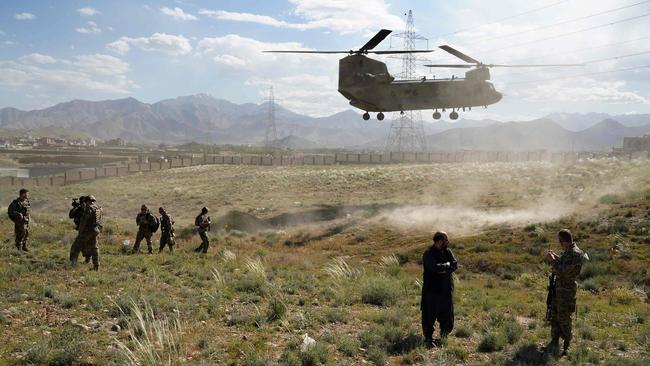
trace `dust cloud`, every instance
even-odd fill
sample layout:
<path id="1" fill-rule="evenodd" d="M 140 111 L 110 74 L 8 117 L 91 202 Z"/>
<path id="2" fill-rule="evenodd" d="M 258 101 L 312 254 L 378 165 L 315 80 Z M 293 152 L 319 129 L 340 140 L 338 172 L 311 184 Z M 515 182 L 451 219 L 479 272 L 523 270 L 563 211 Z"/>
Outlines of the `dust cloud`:
<path id="1" fill-rule="evenodd" d="M 427 231 L 442 230 L 459 235 L 464 235 L 476 233 L 488 227 L 497 225 L 522 226 L 531 223 L 546 222 L 556 220 L 575 212 L 576 206 L 548 203 L 540 206 L 517 209 L 496 209 L 484 210 L 467 207 L 445 207 L 432 205 L 416 206 L 407 206 L 383 213 L 378 217 L 381 221 L 402 229 L 429 230 Z"/>

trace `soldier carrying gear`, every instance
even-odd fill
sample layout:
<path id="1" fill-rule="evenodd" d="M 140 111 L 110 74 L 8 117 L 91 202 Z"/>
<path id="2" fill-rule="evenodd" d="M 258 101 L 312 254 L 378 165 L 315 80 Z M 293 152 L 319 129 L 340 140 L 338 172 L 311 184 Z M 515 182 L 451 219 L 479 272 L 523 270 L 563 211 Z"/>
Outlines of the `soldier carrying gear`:
<path id="1" fill-rule="evenodd" d="M 564 341 L 563 346 L 563 354 L 567 354 L 572 336 L 572 315 L 576 310 L 576 300 L 577 286 L 576 279 L 580 273 L 583 264 L 589 257 L 573 242 L 572 235 L 569 230 L 563 229 L 558 232 L 558 240 L 561 246 L 565 251 L 559 256 L 551 250 L 548 251 L 545 259 L 552 267 L 552 271 L 556 278 L 554 296 L 552 296 L 550 313 L 551 331 L 552 339 L 546 349 L 555 354 L 559 352 L 559 338 L 562 337 Z"/>
<path id="2" fill-rule="evenodd" d="M 448 235 L 444 232 L 436 232 L 433 237 L 433 245 L 425 251 L 422 260 L 424 270 L 421 300 L 422 324 L 426 347 L 430 348 L 434 346 L 433 335 L 436 320 L 440 325 L 441 338 L 445 339 L 452 330 L 454 323 L 453 290 L 453 273 L 457 268 L 458 264 L 452 252 L 448 247 Z"/>
<path id="3" fill-rule="evenodd" d="M 99 268 L 99 259 L 98 236 L 101 232 L 103 228 L 103 219 L 102 208 L 97 205 L 95 197 L 91 195 L 86 197 L 81 216 L 79 226 L 79 232 L 71 248 L 70 255 L 70 259 L 72 266 L 76 266 L 78 256 L 81 251 L 87 259 L 92 257 L 93 268 L 96 272 Z"/>
<path id="4" fill-rule="evenodd" d="M 18 250 L 28 251 L 27 247 L 29 234 L 29 227 L 31 208 L 29 197 L 29 191 L 23 188 L 19 192 L 19 197 L 12 201 L 8 208 L 8 217 L 14 222 L 15 228 L 15 245 Z"/>
<path id="5" fill-rule="evenodd" d="M 74 224 L 75 230 L 78 230 L 80 220 L 84 205 L 86 204 L 87 196 L 80 196 L 77 201 L 76 197 L 72 203 L 72 207 L 69 212 L 69 218 L 73 220 Z"/>
<path id="6" fill-rule="evenodd" d="M 156 230 L 159 223 L 158 219 L 150 212 L 146 205 L 142 204 L 140 213 L 136 216 L 136 223 L 138 226 L 138 230 L 132 253 L 138 253 L 140 248 L 140 243 L 144 238 L 147 243 L 148 253 L 151 254 L 153 253 L 151 238 L 154 231 Z"/>
<path id="7" fill-rule="evenodd" d="M 161 253 L 166 245 L 169 246 L 170 253 L 174 252 L 173 251 L 173 247 L 175 244 L 174 240 L 175 232 L 173 225 L 174 225 L 174 220 L 166 212 L 163 207 L 159 207 L 159 212 L 161 216 L 160 219 L 160 223 L 161 235 L 160 242 L 159 253 Z"/>
<path id="8" fill-rule="evenodd" d="M 209 239 L 206 232 L 210 231 L 211 218 L 207 215 L 209 211 L 207 207 L 203 207 L 200 214 L 195 218 L 195 226 L 197 226 L 197 230 L 200 237 L 202 241 L 201 245 L 195 249 L 195 252 L 207 253 L 209 246 Z"/>

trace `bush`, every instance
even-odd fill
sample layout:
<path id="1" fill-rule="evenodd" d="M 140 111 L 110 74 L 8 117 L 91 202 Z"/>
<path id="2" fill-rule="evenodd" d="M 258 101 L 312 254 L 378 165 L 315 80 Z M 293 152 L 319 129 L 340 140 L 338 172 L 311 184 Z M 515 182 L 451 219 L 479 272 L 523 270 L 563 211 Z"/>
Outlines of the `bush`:
<path id="1" fill-rule="evenodd" d="M 599 200 L 601 204 L 620 204 L 621 202 L 621 197 L 615 194 L 608 194 L 601 196 Z"/>
<path id="2" fill-rule="evenodd" d="M 269 302 L 267 312 L 267 321 L 273 321 L 282 319 L 286 314 L 287 308 L 283 301 L 277 297 L 273 297 Z"/>
<path id="3" fill-rule="evenodd" d="M 396 303 L 400 293 L 400 289 L 396 281 L 383 276 L 374 276 L 363 281 L 361 287 L 361 300 L 363 303 L 380 306 L 388 306 Z"/>
<path id="4" fill-rule="evenodd" d="M 610 305 L 620 304 L 623 305 L 629 305 L 634 302 L 638 299 L 637 295 L 632 291 L 626 288 L 617 288 L 612 290 L 610 294 Z"/>
<path id="5" fill-rule="evenodd" d="M 252 293 L 256 294 L 260 296 L 264 296 L 267 291 L 267 279 L 250 273 L 241 277 L 235 282 L 234 287 L 236 291 L 243 292 Z"/>
<path id="6" fill-rule="evenodd" d="M 483 353 L 489 353 L 502 350 L 505 345 L 505 340 L 502 335 L 498 334 L 494 332 L 488 332 L 483 335 L 480 340 L 477 350 Z"/>
<path id="7" fill-rule="evenodd" d="M 366 349 L 376 348 L 380 349 L 389 354 L 396 355 L 407 353 L 422 344 L 422 340 L 420 336 L 415 333 L 412 329 L 406 329 L 407 325 L 403 324 L 398 325 L 392 324 L 385 324 L 381 325 L 374 325 L 359 335 L 360 346 Z"/>
<path id="8" fill-rule="evenodd" d="M 374 347 L 370 349 L 367 352 L 366 358 L 373 364 L 377 366 L 382 366 L 386 364 L 386 354 L 383 350 Z"/>
<path id="9" fill-rule="evenodd" d="M 458 326 L 454 334 L 456 337 L 461 338 L 470 338 L 473 333 L 472 329 L 466 326 Z"/>
<path id="10" fill-rule="evenodd" d="M 354 357 L 357 353 L 360 346 L 359 342 L 355 339 L 345 336 L 344 336 L 339 339 L 337 346 L 338 350 L 344 355 L 348 357 Z"/>
<path id="11" fill-rule="evenodd" d="M 301 365 L 304 366 L 314 366 L 327 364 L 329 360 L 329 352 L 326 346 L 318 342 L 304 351 L 300 353 Z"/>
<path id="12" fill-rule="evenodd" d="M 517 342 L 520 338 L 523 333 L 524 329 L 516 320 L 512 319 L 507 321 L 503 325 L 503 329 L 506 340 L 509 344 L 513 344 Z"/>

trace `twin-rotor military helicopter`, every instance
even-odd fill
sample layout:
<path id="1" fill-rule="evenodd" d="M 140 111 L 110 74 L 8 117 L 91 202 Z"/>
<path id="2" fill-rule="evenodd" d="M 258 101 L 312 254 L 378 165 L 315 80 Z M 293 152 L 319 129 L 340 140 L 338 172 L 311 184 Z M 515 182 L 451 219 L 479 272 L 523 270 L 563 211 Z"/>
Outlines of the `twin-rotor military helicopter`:
<path id="1" fill-rule="evenodd" d="M 263 51 L 269 53 L 330 54 L 347 54 L 349 55 L 339 60 L 338 90 L 349 102 L 353 106 L 364 111 L 363 120 L 370 120 L 370 112 L 377 112 L 377 120 L 384 120 L 384 112 L 401 112 L 409 110 L 420 110 L 433 109 L 433 119 L 438 120 L 447 109 L 451 110 L 449 118 L 455 121 L 459 116 L 458 111 L 480 106 L 486 107 L 496 103 L 502 99 L 502 94 L 496 90 L 490 79 L 489 69 L 495 67 L 541 67 L 580 66 L 576 64 L 534 65 L 519 65 L 485 64 L 447 45 L 438 47 L 463 61 L 467 64 L 437 64 L 424 66 L 442 68 L 467 68 L 464 78 L 428 79 L 424 77 L 418 80 L 397 80 L 388 71 L 385 63 L 365 56 L 369 54 L 383 55 L 389 54 L 424 53 L 434 52 L 432 50 L 398 50 L 372 51 L 393 31 L 382 29 L 364 45 L 357 50 L 341 51 Z"/>

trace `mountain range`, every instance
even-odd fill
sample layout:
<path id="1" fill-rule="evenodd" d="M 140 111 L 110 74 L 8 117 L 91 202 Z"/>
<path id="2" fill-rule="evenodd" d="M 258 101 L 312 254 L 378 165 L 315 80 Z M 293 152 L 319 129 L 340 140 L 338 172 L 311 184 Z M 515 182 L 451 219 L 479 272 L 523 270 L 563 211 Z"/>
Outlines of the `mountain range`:
<path id="1" fill-rule="evenodd" d="M 74 100 L 38 110 L 24 111 L 9 107 L 0 109 L 0 129 L 41 130 L 63 129 L 89 135 L 104 140 L 120 137 L 134 143 L 163 143 L 180 144 L 193 141 L 214 144 L 259 144 L 264 140 L 269 118 L 269 104 L 237 104 L 202 94 L 163 100 L 152 104 L 141 102 L 133 98 L 101 101 Z M 427 145 L 433 150 L 480 149 L 489 150 L 601 150 L 621 145 L 623 137 L 650 133 L 650 115 L 645 114 L 613 116 L 595 113 L 581 114 L 556 113 L 539 120 L 523 122 L 501 122 L 493 120 L 461 120 L 452 123 L 443 121 L 429 122 L 423 115 Z M 325 117 L 317 118 L 301 115 L 275 104 L 273 109 L 278 133 L 277 145 L 294 149 L 331 148 L 383 149 L 390 128 L 390 113 L 384 121 L 363 121 L 359 113 L 348 110 Z"/>

